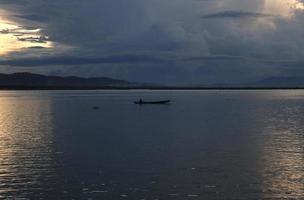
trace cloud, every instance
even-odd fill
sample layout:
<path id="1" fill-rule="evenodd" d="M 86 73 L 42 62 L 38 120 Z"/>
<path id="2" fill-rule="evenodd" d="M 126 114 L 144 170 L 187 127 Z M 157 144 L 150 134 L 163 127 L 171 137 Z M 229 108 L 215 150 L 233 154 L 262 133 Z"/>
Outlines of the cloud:
<path id="1" fill-rule="evenodd" d="M 32 37 L 34 36 L 26 37 L 22 35 L 22 36 L 17 38 L 18 40 L 24 42 L 39 43 L 47 43 L 47 41 L 49 41 L 48 37 L 44 36 L 40 36 Z"/>
<path id="2" fill-rule="evenodd" d="M 0 65 L 3 65 L 17 67 L 30 67 L 43 66 L 48 65 L 46 66 L 59 65 L 79 65 L 102 64 L 113 64 L 134 63 L 132 64 L 140 63 L 169 64 L 175 62 L 187 62 L 194 61 L 198 62 L 203 61 L 234 61 L 244 59 L 248 59 L 241 57 L 235 56 L 221 55 L 217 55 L 198 57 L 173 58 L 168 57 L 164 58 L 159 56 L 141 55 L 135 55 L 128 54 L 130 55 L 117 55 L 101 57 L 74 57 L 68 56 L 46 57 L 39 57 L 15 59 L 0 60 Z M 29 48 L 37 49 L 44 48 L 40 46 L 34 46 Z"/>
<path id="3" fill-rule="evenodd" d="M 214 14 L 209 14 L 202 16 L 202 18 L 207 19 L 240 19 L 257 18 L 264 18 L 273 17 L 273 15 L 262 13 L 251 12 L 241 11 L 220 11 L 222 12 L 212 13 Z"/>
<path id="4" fill-rule="evenodd" d="M 212 55 L 214 56 L 210 56 L 194 57 L 190 57 L 183 60 L 186 61 L 204 61 L 208 60 L 210 61 L 214 60 L 213 61 L 232 60 L 238 60 L 245 59 L 247 58 L 237 56 L 223 55 Z"/>
<path id="5" fill-rule="evenodd" d="M 22 49 L 22 52 L 11 53 L 7 60 L 0 61 L 1 66 L 10 66 L 9 70 L 25 70 L 24 65 L 28 71 L 50 73 L 59 71 L 64 75 L 72 75 L 88 76 L 93 74 L 105 75 L 137 81 L 143 80 L 174 83 L 229 82 L 259 79 L 281 73 L 294 73 L 296 67 L 298 73 L 304 72 L 300 64 L 295 64 L 291 67 L 274 62 L 263 62 L 263 60 L 300 60 L 304 55 L 303 27 L 304 15 L 303 10 L 291 8 L 286 1 L 277 4 L 275 0 L 173 0 L 154 0 L 150 1 L 134 0 L 94 0 L 86 1 L 64 0 L 59 1 L 49 0 L 21 0 L 17 1 L 7 0 L 1 0 L 0 7 L 8 12 L 4 16 L 24 27 L 34 29 L 41 28 L 41 35 L 49 36 L 49 39 L 31 38 L 24 32 L 22 38 L 28 42 L 33 42 L 33 48 Z M 41 43 L 48 40 L 53 41 L 53 49 L 40 48 Z M 19 34 L 19 30 L 1 30 L 0 34 Z M 281 11 L 292 14 L 286 16 L 279 15 Z M 2 67 L 2 71 L 8 70 L 8 67 Z"/>
<path id="6" fill-rule="evenodd" d="M 18 18 L 34 21 L 41 22 L 47 22 L 51 19 L 49 17 L 41 15 L 27 14 L 29 15 L 16 15 L 13 17 Z"/>
<path id="7" fill-rule="evenodd" d="M 0 65 L 19 67 L 32 67 L 43 66 L 66 65 L 79 65 L 100 64 L 123 63 L 161 63 L 166 62 L 166 60 L 159 58 L 150 56 L 142 55 L 119 55 L 117 56 L 111 56 L 95 58 L 77 57 L 72 57 L 64 56 L 56 57 L 34 58 L 13 59 L 11 60 L 0 60 Z"/>

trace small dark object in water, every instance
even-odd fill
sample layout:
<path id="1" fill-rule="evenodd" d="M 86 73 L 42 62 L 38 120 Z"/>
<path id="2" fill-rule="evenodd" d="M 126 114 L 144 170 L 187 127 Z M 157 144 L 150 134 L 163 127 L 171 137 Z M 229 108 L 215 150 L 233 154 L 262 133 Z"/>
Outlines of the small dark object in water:
<path id="1" fill-rule="evenodd" d="M 97 106 L 92 107 L 94 110 L 98 110 L 100 108 Z"/>
<path id="2" fill-rule="evenodd" d="M 171 102 L 171 100 L 156 101 L 144 101 L 140 100 L 138 101 L 134 101 L 134 104 L 140 104 L 138 105 L 147 104 L 167 104 Z"/>

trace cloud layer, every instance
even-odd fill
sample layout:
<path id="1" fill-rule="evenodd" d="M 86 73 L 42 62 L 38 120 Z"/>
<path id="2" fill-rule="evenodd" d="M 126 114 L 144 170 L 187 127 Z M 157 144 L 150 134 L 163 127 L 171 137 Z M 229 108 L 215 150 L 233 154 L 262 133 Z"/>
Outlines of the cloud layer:
<path id="1" fill-rule="evenodd" d="M 300 64 L 289 64 L 302 62 L 304 51 L 304 34 L 302 2 L 294 0 L 173 0 L 153 0 L 149 1 L 137 0 L 94 0 L 86 1 L 64 0 L 59 1 L 53 0 L 1 0 L 0 8 L 6 12 L 1 16 L 30 29 L 41 28 L 41 37 L 27 37 L 25 33 L 18 37 L 22 40 L 39 44 L 49 40 L 54 44 L 52 49 L 45 49 L 38 45 L 12 53 L 0 61 L 2 72 L 19 71 L 30 71 L 44 73 L 55 73 L 59 75 L 108 76 L 136 81 L 142 81 L 185 84 L 195 84 L 219 82 L 226 83 L 252 81 L 272 76 L 292 75 L 304 72 Z M 0 28 L 0 34 L 5 34 L 5 29 Z"/>

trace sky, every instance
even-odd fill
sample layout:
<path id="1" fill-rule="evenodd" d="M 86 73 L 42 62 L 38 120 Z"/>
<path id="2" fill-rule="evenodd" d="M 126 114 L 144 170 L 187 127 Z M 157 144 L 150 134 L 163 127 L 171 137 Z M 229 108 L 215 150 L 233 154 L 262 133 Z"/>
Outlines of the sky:
<path id="1" fill-rule="evenodd" d="M 105 76 L 139 82 L 148 82 L 181 85 L 224 83 L 245 83 L 258 81 L 271 77 L 292 76 L 304 76 L 304 0 L 85 0 L 0 0 L 0 73 L 28 72 L 62 76 L 68 76 L 73 75 L 87 77 Z"/>

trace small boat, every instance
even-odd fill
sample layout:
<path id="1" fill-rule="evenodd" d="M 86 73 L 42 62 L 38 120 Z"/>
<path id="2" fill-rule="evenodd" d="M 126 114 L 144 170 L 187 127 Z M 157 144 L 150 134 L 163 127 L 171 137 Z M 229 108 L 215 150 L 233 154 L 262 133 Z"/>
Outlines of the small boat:
<path id="1" fill-rule="evenodd" d="M 147 104 L 167 104 L 171 102 L 171 100 L 156 101 L 143 101 L 139 100 L 141 101 L 134 101 L 134 104 L 140 104 L 138 105 Z"/>
<path id="2" fill-rule="evenodd" d="M 97 110 L 100 108 L 97 106 L 93 106 L 92 109 Z"/>

